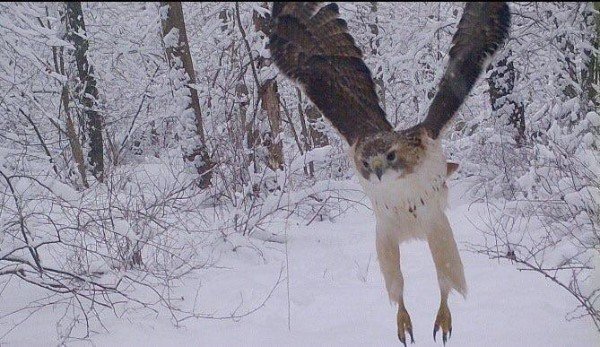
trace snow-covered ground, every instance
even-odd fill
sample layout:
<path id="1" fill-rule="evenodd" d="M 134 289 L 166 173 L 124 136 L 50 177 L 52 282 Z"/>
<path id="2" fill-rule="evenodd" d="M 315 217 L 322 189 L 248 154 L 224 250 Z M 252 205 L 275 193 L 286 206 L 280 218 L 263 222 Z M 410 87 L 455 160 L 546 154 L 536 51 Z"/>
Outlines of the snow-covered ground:
<path id="1" fill-rule="evenodd" d="M 104 317 L 105 328 L 110 332 L 93 335 L 90 344 L 102 346 L 396 346 L 400 344 L 396 337 L 395 308 L 389 302 L 378 267 L 374 244 L 374 216 L 368 208 L 358 205 L 355 209 L 340 217 L 335 223 L 315 221 L 308 226 L 290 219 L 288 224 L 289 298 L 290 329 L 288 329 L 288 297 L 287 282 L 281 281 L 265 304 L 255 312 L 238 320 L 192 319 L 184 321 L 181 327 L 172 326 L 169 315 L 131 314 L 121 319 L 111 316 Z M 556 286 L 534 273 L 516 270 L 512 265 L 464 251 L 464 244 L 460 249 L 470 292 L 465 300 L 455 293 L 450 300 L 453 322 L 453 333 L 448 346 L 600 346 L 600 337 L 589 320 L 583 319 L 567 322 L 564 317 L 575 305 L 574 299 Z M 234 252 L 224 253 L 218 267 L 199 274 L 197 280 L 190 280 L 174 290 L 200 310 L 218 316 L 230 314 L 237 308 L 237 314 L 242 314 L 262 304 L 280 276 L 285 277 L 286 252 L 282 244 L 255 242 L 257 249 L 242 246 Z M 402 261 L 405 278 L 405 300 L 412 319 L 416 346 L 442 345 L 441 340 L 434 344 L 432 330 L 439 299 L 434 266 L 427 246 L 423 241 L 402 245 Z M 54 344 L 55 321 L 59 313 L 45 311 L 4 338 L 2 346 L 45 346 Z M 482 205 L 468 205 L 459 185 L 451 188 L 451 206 L 448 212 L 458 243 L 478 241 L 474 225 L 485 212 Z M 2 293 L 19 300 L 28 295 L 29 289 L 15 291 L 15 286 Z M 272 226 L 272 232 L 281 232 L 286 225 L 282 222 Z M 90 340 L 72 343 L 89 345 Z"/>

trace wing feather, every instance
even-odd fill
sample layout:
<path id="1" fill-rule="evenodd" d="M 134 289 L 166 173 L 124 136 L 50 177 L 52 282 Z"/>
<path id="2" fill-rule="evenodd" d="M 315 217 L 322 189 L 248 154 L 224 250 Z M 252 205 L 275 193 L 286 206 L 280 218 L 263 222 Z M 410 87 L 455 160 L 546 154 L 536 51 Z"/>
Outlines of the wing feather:
<path id="1" fill-rule="evenodd" d="M 502 1 L 494 3 L 467 3 L 452 42 L 452 46 L 449 53 L 450 57 L 448 65 L 441 81 L 437 92 L 428 111 L 426 119 L 421 123 L 433 138 L 437 138 L 444 127 L 451 119 L 467 97 L 484 68 L 485 64 L 507 38 L 510 25 L 510 14 L 508 5 Z"/>
<path id="2" fill-rule="evenodd" d="M 351 145 L 364 135 L 393 130 L 380 106 L 374 83 L 370 71 L 364 62 L 362 52 L 356 45 L 353 37 L 348 32 L 347 23 L 339 17 L 339 7 L 334 3 L 324 6 L 319 4 L 302 2 L 304 3 L 274 3 L 272 13 L 272 28 L 269 43 L 269 47 L 273 60 L 278 67 L 288 78 L 298 81 L 303 87 L 306 94 Z"/>

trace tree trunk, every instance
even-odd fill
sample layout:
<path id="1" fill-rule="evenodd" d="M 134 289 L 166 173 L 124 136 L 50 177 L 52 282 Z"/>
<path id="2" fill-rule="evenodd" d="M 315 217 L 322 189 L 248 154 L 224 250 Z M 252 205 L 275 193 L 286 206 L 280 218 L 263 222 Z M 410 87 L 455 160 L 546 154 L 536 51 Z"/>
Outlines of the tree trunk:
<path id="1" fill-rule="evenodd" d="M 193 110 L 193 125 L 190 129 L 189 119 L 183 119 L 184 128 L 183 141 L 183 156 L 185 161 L 193 164 L 200 177 L 197 185 L 201 188 L 208 188 L 211 183 L 213 164 L 210 159 L 206 145 L 202 115 L 197 90 L 191 86 L 196 83 L 196 77 L 190 52 L 182 6 L 182 2 L 160 2 L 161 12 L 166 11 L 161 15 L 163 35 L 167 57 L 171 71 L 179 71 L 184 73 L 182 83 L 188 87 L 189 95 L 186 110 Z M 180 88 L 177 82 L 174 87 L 176 89 Z M 185 111 L 183 117 L 187 117 Z"/>
<path id="2" fill-rule="evenodd" d="M 244 77 L 249 65 L 243 64 L 243 59 L 240 53 L 241 48 L 236 48 L 236 44 L 232 44 L 231 49 L 231 55 L 235 63 L 239 65 L 240 72 L 237 79 L 235 89 L 237 99 L 239 107 L 238 107 L 241 123 L 243 127 L 243 131 L 246 137 L 246 147 L 248 155 L 243 157 L 245 162 L 246 157 L 248 161 L 244 163 L 244 167 L 249 167 L 252 165 L 253 174 L 259 173 L 259 169 L 256 157 L 256 150 L 260 142 L 259 132 L 255 128 L 255 113 L 248 120 L 247 113 L 249 102 L 249 89 Z M 239 7 L 239 3 L 235 2 L 235 6 L 234 15 L 242 38 L 242 40 L 250 59 L 249 66 L 252 71 L 256 83 L 258 88 L 258 78 L 256 73 L 252 55 L 245 31 L 242 26 Z M 252 190 L 255 195 L 259 195 L 260 189 L 260 185 L 254 182 Z"/>
<path id="3" fill-rule="evenodd" d="M 279 95 L 277 89 L 277 82 L 273 79 L 265 82 L 260 88 L 261 106 L 264 112 L 266 112 L 271 131 L 267 134 L 263 134 L 264 140 L 263 145 L 267 147 L 269 155 L 268 165 L 272 170 L 283 169 L 284 158 L 283 155 L 283 144 L 281 140 L 281 120 Z"/>
<path id="4" fill-rule="evenodd" d="M 301 128 L 302 141 L 304 146 L 304 153 L 306 153 L 313 149 L 314 147 L 309 136 L 309 132 L 307 124 L 307 120 L 302 105 L 303 104 L 302 99 L 302 93 L 299 87 L 296 87 L 296 89 L 298 100 L 298 110 Z M 310 177 L 314 177 L 314 164 L 310 160 L 308 168 L 308 173 Z M 306 173 L 306 166 L 305 171 Z"/>
<path id="5" fill-rule="evenodd" d="M 490 98 L 493 111 L 497 117 L 508 116 L 508 122 L 516 131 L 514 138 L 519 147 L 523 145 L 525 141 L 525 109 L 522 100 L 513 92 L 516 80 L 516 73 L 512 59 L 512 53 L 510 49 L 504 53 L 504 57 L 498 61 L 491 75 L 488 79 Z M 492 69 L 491 65 L 488 69 Z"/>
<path id="6" fill-rule="evenodd" d="M 283 145 L 281 139 L 281 119 L 280 102 L 277 83 L 274 77 L 261 82 L 259 89 L 259 96 L 261 100 L 261 110 L 266 113 L 270 129 L 270 132 L 262 134 L 263 139 L 263 144 L 268 150 L 269 156 L 268 161 L 268 165 L 272 170 L 283 169 L 284 158 L 283 155 Z M 267 37 L 270 35 L 269 18 L 260 16 L 256 11 L 253 14 L 253 20 L 256 32 L 262 32 Z M 269 67 L 272 63 L 260 55 L 257 60 L 257 66 L 259 71 Z M 269 7 L 266 3 L 262 7 Z"/>
<path id="7" fill-rule="evenodd" d="M 85 167 L 84 156 L 81 144 L 77 135 L 73 121 L 70 113 L 69 104 L 68 88 L 66 84 L 62 88 L 61 97 L 61 101 L 65 115 L 66 123 L 66 133 L 68 138 L 72 153 L 74 159 L 76 164 L 79 175 L 81 179 L 81 182 L 85 188 L 89 188 L 89 184 L 87 180 L 86 172 Z"/>
<path id="8" fill-rule="evenodd" d="M 83 92 L 80 98 L 84 112 L 84 119 L 88 133 L 89 145 L 88 162 L 91 168 L 91 172 L 98 181 L 102 182 L 104 173 L 103 128 L 102 117 L 97 109 L 98 90 L 97 89 L 93 66 L 88 62 L 87 54 L 89 46 L 82 9 L 81 2 L 66 2 L 67 15 L 66 18 L 67 28 L 66 39 L 75 46 L 74 56 L 77 66 L 79 81 Z"/>

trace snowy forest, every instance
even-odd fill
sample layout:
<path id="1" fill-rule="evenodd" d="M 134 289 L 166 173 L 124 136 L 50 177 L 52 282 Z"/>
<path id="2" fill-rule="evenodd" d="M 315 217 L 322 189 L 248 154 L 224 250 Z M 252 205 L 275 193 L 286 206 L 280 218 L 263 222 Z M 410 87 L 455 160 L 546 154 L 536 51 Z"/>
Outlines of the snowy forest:
<path id="1" fill-rule="evenodd" d="M 0 2 L 0 346 L 92 345 L 329 345 L 397 345 L 395 310 L 388 300 L 375 253 L 375 217 L 358 181 L 344 141 L 299 88 L 278 71 L 268 49 L 271 3 L 93 2 Z M 461 166 L 450 180 L 449 216 L 464 264 L 470 294 L 451 296 L 454 328 L 450 346 L 595 346 L 600 338 L 600 3 L 509 3 L 512 20 L 508 41 L 496 54 L 441 140 L 447 157 Z M 424 119 L 446 65 L 450 44 L 465 3 L 369 3 L 339 3 L 341 12 L 374 77 L 381 105 L 393 126 L 402 130 Z M 425 243 L 404 244 L 407 307 L 411 308 L 417 345 L 437 345 L 430 335 L 439 298 L 434 268 Z"/>

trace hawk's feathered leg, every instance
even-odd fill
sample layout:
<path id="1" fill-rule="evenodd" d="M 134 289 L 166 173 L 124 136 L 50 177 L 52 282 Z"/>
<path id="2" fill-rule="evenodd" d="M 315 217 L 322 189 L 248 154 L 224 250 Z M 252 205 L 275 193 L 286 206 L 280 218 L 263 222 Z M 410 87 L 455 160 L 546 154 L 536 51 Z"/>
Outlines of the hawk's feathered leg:
<path id="1" fill-rule="evenodd" d="M 383 275 L 389 297 L 392 302 L 398 303 L 397 321 L 398 333 L 398 337 L 402 343 L 406 346 L 406 333 L 410 336 L 412 342 L 414 342 L 411 319 L 404 305 L 403 294 L 404 280 L 401 272 L 400 263 L 399 245 L 397 240 L 390 240 L 390 234 L 381 231 L 376 233 L 376 247 L 380 269 Z"/>
<path id="2" fill-rule="evenodd" d="M 427 240 L 430 248 L 436 269 L 441 295 L 440 305 L 434 325 L 433 336 L 435 341 L 437 331 L 441 329 L 443 342 L 445 343 L 450 335 L 452 330 L 451 316 L 447 301 L 450 290 L 454 289 L 463 295 L 466 295 L 467 287 L 462 263 L 452 231 L 451 226 L 444 212 L 443 215 L 436 219 L 438 222 L 427 236 Z"/>

